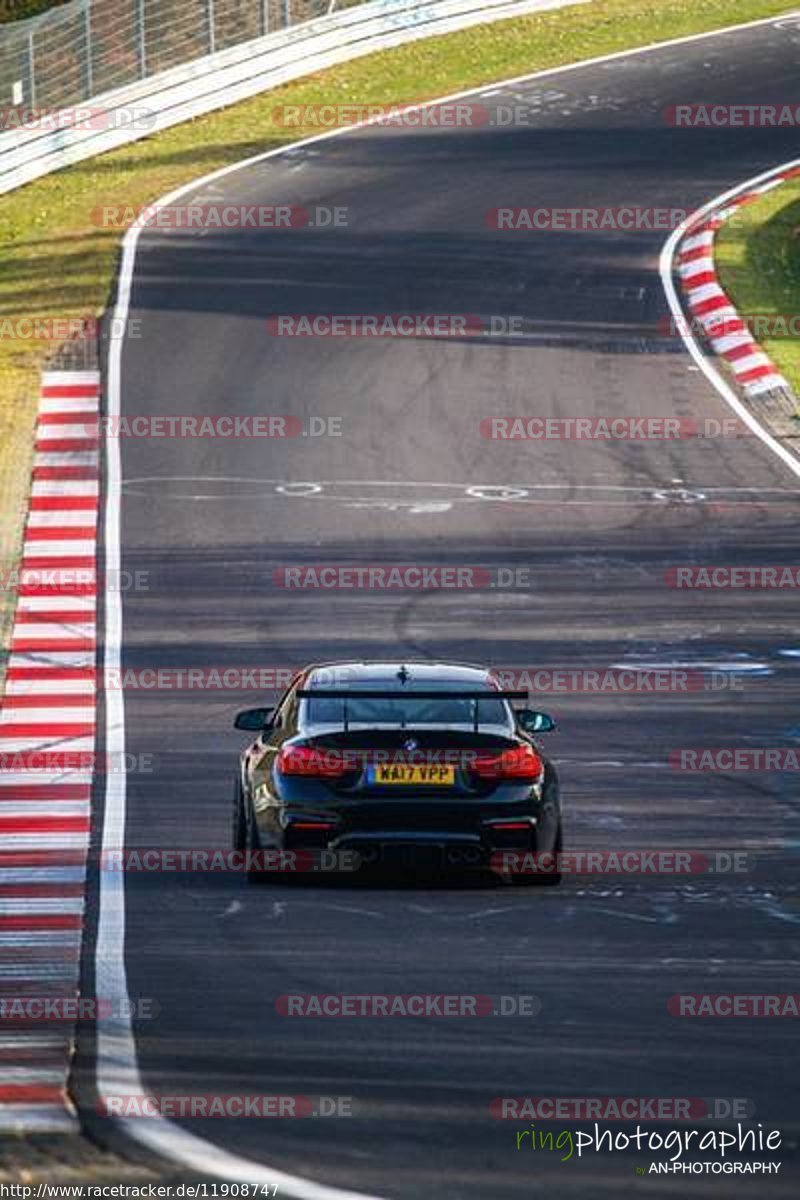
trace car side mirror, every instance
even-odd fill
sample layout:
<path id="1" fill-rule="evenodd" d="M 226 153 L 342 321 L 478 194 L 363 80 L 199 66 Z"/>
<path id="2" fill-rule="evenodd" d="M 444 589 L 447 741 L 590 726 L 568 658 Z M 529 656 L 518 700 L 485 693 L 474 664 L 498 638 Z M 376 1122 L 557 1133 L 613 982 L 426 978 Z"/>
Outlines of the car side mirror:
<path id="1" fill-rule="evenodd" d="M 553 732 L 556 728 L 556 724 L 553 718 L 548 714 L 529 709 L 520 709 L 515 714 L 518 726 L 524 731 L 531 734 Z"/>
<path id="2" fill-rule="evenodd" d="M 234 719 L 234 728 L 250 732 L 259 732 L 271 728 L 274 711 L 274 707 L 263 707 L 240 711 Z"/>

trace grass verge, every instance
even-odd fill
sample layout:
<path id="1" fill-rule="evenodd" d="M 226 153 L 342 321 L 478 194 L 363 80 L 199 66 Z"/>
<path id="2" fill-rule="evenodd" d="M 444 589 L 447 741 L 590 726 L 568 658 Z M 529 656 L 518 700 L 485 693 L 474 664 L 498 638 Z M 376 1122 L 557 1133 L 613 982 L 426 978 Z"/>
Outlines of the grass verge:
<path id="1" fill-rule="evenodd" d="M 97 206 L 123 203 L 135 207 L 152 202 L 166 191 L 224 165 L 289 142 L 308 131 L 287 130 L 273 119 L 277 105 L 333 103 L 385 104 L 423 100 L 535 70 L 791 11 L 785 0 L 665 0 L 594 0 L 576 7 L 476 27 L 380 53 L 317 74 L 36 181 L 0 199 L 0 323 L 28 318 L 74 318 L 103 311 L 112 286 L 121 234 L 92 225 L 91 212 Z M 53 345 L 0 335 L 0 569 L 12 568 L 18 555 L 30 473 L 38 371 Z M 0 589 L 0 646 L 6 644 L 13 603 Z"/>
<path id="2" fill-rule="evenodd" d="M 779 316 L 788 318 L 800 313 L 800 179 L 793 179 L 744 206 L 722 226 L 715 240 L 715 259 L 722 286 L 730 296 L 740 313 L 756 316 Z M 757 325 L 752 333 L 788 380 L 796 393 L 800 395 L 800 338 L 796 332 L 791 336 L 760 337 Z"/>

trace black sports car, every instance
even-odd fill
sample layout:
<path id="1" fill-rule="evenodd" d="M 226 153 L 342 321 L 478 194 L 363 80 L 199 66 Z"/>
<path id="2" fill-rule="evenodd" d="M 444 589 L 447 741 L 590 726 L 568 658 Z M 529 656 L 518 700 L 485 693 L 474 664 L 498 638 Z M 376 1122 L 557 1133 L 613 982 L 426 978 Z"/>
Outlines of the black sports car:
<path id="1" fill-rule="evenodd" d="M 480 667 L 447 663 L 400 663 L 373 661 L 335 663 L 305 668 L 292 681 L 277 707 L 250 709 L 236 715 L 235 727 L 259 734 L 242 754 L 235 784 L 233 849 L 250 852 L 250 878 L 264 874 L 264 861 L 291 861 L 289 852 L 307 852 L 335 862 L 408 867 L 491 867 L 530 881 L 558 883 L 557 858 L 562 848 L 559 788 L 556 772 L 533 737 L 556 727 L 550 716 L 511 704 L 527 698 L 527 693 L 503 691 L 490 671 Z"/>

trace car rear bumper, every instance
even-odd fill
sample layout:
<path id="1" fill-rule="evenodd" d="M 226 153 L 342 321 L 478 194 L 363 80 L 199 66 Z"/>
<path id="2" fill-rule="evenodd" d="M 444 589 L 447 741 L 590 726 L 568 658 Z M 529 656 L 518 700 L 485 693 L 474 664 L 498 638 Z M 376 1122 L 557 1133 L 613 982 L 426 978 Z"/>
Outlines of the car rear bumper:
<path id="1" fill-rule="evenodd" d="M 441 867 L 452 866 L 489 867 L 492 855 L 500 849 L 515 849 L 526 851 L 535 849 L 535 825 L 531 824 L 529 833 L 517 833 L 514 841 L 501 846 L 485 832 L 466 833 L 443 830 L 349 831 L 329 842 L 330 850 L 355 852 L 362 866 L 383 865 L 417 866 L 422 864 Z"/>
<path id="2" fill-rule="evenodd" d="M 540 828 L 541 814 L 506 805 L 469 813 L 467 820 L 463 811 L 457 814 L 424 812 L 424 826 L 420 814 L 382 811 L 378 821 L 373 813 L 356 823 L 354 819 L 365 815 L 351 811 L 346 816 L 332 811 L 284 810 L 270 829 L 260 829 L 260 844 L 287 851 L 325 852 L 357 865 L 404 864 L 418 863 L 449 867 L 467 866 L 491 868 L 494 855 L 509 851 L 523 854 L 550 849 L 550 829 Z"/>

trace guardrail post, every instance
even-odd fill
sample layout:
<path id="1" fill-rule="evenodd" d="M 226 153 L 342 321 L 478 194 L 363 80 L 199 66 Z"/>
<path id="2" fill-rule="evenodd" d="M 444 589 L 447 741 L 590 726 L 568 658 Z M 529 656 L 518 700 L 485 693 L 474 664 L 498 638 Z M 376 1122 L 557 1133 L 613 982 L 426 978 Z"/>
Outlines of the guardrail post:
<path id="1" fill-rule="evenodd" d="M 213 54 L 216 48 L 215 27 L 215 13 L 214 0 L 207 0 L 207 12 L 209 32 L 209 53 Z"/>
<path id="2" fill-rule="evenodd" d="M 288 28 L 291 22 L 290 0 L 284 0 L 283 8 L 284 10 L 284 27 Z"/>
<path id="3" fill-rule="evenodd" d="M 147 71 L 146 45 L 145 14 L 145 0 L 138 0 L 137 12 L 138 30 L 138 42 L 139 76 L 142 79 L 146 77 Z"/>
<path id="4" fill-rule="evenodd" d="M 269 0 L 263 0 L 261 8 L 261 34 L 264 35 L 268 33 L 270 21 L 269 14 Z"/>
<path id="5" fill-rule="evenodd" d="M 28 34 L 28 61 L 30 102 L 31 108 L 35 108 L 36 96 L 35 67 L 34 48 L 34 32 L 32 28 Z"/>
<path id="6" fill-rule="evenodd" d="M 92 32 L 91 9 L 91 0 L 86 0 L 85 9 L 86 49 L 86 76 L 87 96 L 91 97 L 93 93 L 93 74 L 92 51 Z"/>

